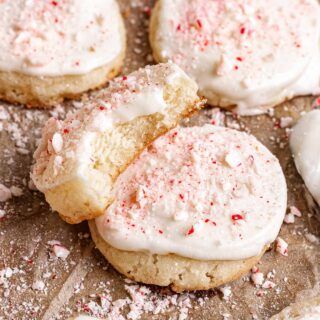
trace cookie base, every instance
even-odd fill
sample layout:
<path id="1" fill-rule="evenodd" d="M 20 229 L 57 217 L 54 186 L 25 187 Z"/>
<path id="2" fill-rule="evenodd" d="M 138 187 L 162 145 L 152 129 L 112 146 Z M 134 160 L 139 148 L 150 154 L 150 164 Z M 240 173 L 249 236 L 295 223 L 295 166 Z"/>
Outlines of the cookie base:
<path id="1" fill-rule="evenodd" d="M 119 12 L 119 19 L 121 19 L 120 30 L 121 33 L 122 49 L 119 55 L 110 62 L 85 74 L 57 76 L 53 77 L 47 76 L 36 76 L 24 74 L 17 72 L 0 71 L 0 99 L 1 99 L 13 104 L 23 104 L 30 108 L 34 107 L 47 108 L 62 102 L 65 99 L 72 99 L 77 98 L 83 93 L 91 89 L 95 89 L 101 87 L 109 80 L 113 78 L 120 73 L 125 58 L 126 46 L 126 33 L 123 20 Z"/>
<path id="2" fill-rule="evenodd" d="M 103 255 L 117 271 L 134 281 L 161 286 L 170 286 L 173 291 L 177 292 L 212 289 L 238 279 L 249 271 L 253 266 L 257 264 L 265 252 L 267 247 L 263 249 L 262 253 L 255 257 L 243 260 L 231 261 L 206 261 L 196 260 L 172 254 L 164 255 L 160 255 L 141 252 L 132 252 L 116 249 L 105 242 L 98 232 L 95 221 L 91 220 L 89 224 L 92 238 L 98 248 Z"/>

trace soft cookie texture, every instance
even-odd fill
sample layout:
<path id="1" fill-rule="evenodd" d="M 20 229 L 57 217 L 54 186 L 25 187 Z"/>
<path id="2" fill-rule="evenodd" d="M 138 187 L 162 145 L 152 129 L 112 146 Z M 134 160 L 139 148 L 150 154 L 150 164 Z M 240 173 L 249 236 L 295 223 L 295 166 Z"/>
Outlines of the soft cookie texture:
<path id="1" fill-rule="evenodd" d="M 250 269 L 260 258 L 263 252 L 277 236 L 283 220 L 286 209 L 286 183 L 278 160 L 259 142 L 252 136 L 242 132 L 210 125 L 200 127 L 176 128 L 154 141 L 118 178 L 114 188 L 114 202 L 106 209 L 105 214 L 89 224 L 97 246 L 116 269 L 137 281 L 165 286 L 170 284 L 175 291 L 203 289 L 211 288 L 233 280 Z"/>
<path id="2" fill-rule="evenodd" d="M 65 121 L 50 119 L 43 130 L 43 135 L 39 146 L 35 153 L 36 162 L 32 173 L 32 177 L 38 189 L 44 193 L 48 202 L 54 210 L 58 211 L 62 218 L 70 223 L 76 223 L 99 216 L 112 201 L 113 197 L 112 191 L 113 185 L 118 176 L 141 152 L 149 144 L 155 139 L 177 125 L 179 121 L 202 107 L 204 102 L 197 96 L 198 86 L 177 66 L 171 63 L 145 67 L 127 76 L 116 79 L 108 88 L 102 91 L 82 109 L 67 117 Z"/>
<path id="3" fill-rule="evenodd" d="M 287 99 L 300 95 L 316 94 L 320 92 L 320 48 L 319 44 L 320 26 L 320 6 L 316 0 L 286 0 L 282 1 L 274 0 L 269 1 L 259 0 L 242 1 L 186 0 L 159 0 L 153 11 L 150 29 L 150 39 L 155 59 L 162 62 L 170 60 L 175 62 L 197 81 L 201 94 L 205 96 L 210 104 L 225 107 L 237 106 L 235 110 L 239 115 L 252 115 L 261 113 Z"/>
<path id="4" fill-rule="evenodd" d="M 0 9 L 2 16 L 0 23 L 0 98 L 13 103 L 21 103 L 30 106 L 50 106 L 61 101 L 65 98 L 73 98 L 85 91 L 101 86 L 120 71 L 124 59 L 126 44 L 124 24 L 116 0 L 94 0 L 30 1 L 24 0 L 10 1 L 6 0 L 0 2 Z"/>
<path id="5" fill-rule="evenodd" d="M 319 320 L 320 318 L 320 296 L 318 296 L 318 297 L 298 303 L 293 304 L 286 308 L 281 312 L 277 315 L 273 316 L 270 320 Z"/>
<path id="6" fill-rule="evenodd" d="M 179 292 L 197 290 L 206 290 L 214 288 L 237 279 L 248 272 L 254 265 L 258 263 L 266 249 L 264 249 L 258 256 L 243 260 L 229 261 L 204 261 L 187 258 L 172 254 L 166 255 L 162 255 L 140 252 L 125 251 L 117 249 L 109 245 L 99 234 L 94 220 L 89 221 L 91 234 L 96 246 L 117 271 L 123 274 L 132 280 L 148 284 L 153 284 L 161 286 L 170 286 L 173 291 Z"/>

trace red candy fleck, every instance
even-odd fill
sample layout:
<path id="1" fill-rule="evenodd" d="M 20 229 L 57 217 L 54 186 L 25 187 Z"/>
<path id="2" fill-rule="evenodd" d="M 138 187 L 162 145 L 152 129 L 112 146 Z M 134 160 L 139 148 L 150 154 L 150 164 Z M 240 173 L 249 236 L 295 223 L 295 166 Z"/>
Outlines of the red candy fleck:
<path id="1" fill-rule="evenodd" d="M 206 223 L 210 223 L 215 226 L 218 225 L 213 221 L 212 221 L 209 219 L 205 219 L 204 223 L 205 222 Z"/>
<path id="2" fill-rule="evenodd" d="M 243 61 L 243 58 L 239 57 L 236 58 L 236 59 L 241 62 Z"/>
<path id="3" fill-rule="evenodd" d="M 174 132 L 172 135 L 172 137 L 176 137 L 178 134 L 178 132 Z"/>
<path id="4" fill-rule="evenodd" d="M 123 81 L 125 81 L 127 80 L 127 76 L 123 76 L 122 80 L 123 78 Z"/>
<path id="5" fill-rule="evenodd" d="M 151 16 L 151 8 L 148 6 L 146 6 L 143 10 L 144 13 L 148 15 L 146 16 Z"/>
<path id="6" fill-rule="evenodd" d="M 159 234 L 163 234 L 163 230 L 159 230 Z"/>
<path id="7" fill-rule="evenodd" d="M 193 226 L 188 230 L 187 235 L 189 235 L 193 234 L 195 230 L 194 231 L 194 226 Z"/>
<path id="8" fill-rule="evenodd" d="M 254 162 L 254 156 L 252 155 L 251 154 L 248 158 L 249 163 L 252 165 Z"/>
<path id="9" fill-rule="evenodd" d="M 180 31 L 181 29 L 181 25 L 179 23 L 176 28 L 177 31 Z"/>
<path id="10" fill-rule="evenodd" d="M 69 132 L 69 130 L 67 129 L 65 129 L 63 130 L 64 134 L 68 134 Z"/>
<path id="11" fill-rule="evenodd" d="M 240 32 L 242 34 L 244 34 L 246 30 L 245 27 L 241 27 Z"/>
<path id="12" fill-rule="evenodd" d="M 179 194 L 180 199 L 183 200 L 184 200 L 184 196 L 181 194 Z"/>
<path id="13" fill-rule="evenodd" d="M 99 106 L 99 108 L 101 111 L 106 109 L 105 108 L 104 106 L 103 106 Z"/>
<path id="14" fill-rule="evenodd" d="M 233 221 L 243 220 L 244 218 L 242 215 L 238 214 L 233 214 L 235 215 L 231 215 L 233 216 L 231 217 Z"/>
<path id="15" fill-rule="evenodd" d="M 51 3 L 53 6 L 57 6 L 58 4 L 58 2 L 56 1 L 51 1 Z"/>
<path id="16" fill-rule="evenodd" d="M 198 18 L 197 20 L 197 24 L 199 28 L 202 28 L 202 23 Z"/>

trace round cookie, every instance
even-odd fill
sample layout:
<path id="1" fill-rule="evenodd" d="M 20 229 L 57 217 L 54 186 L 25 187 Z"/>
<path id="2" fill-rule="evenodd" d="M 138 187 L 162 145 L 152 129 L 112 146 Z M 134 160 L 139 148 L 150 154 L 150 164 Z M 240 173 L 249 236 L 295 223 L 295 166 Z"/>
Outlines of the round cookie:
<path id="1" fill-rule="evenodd" d="M 276 238 L 283 220 L 286 209 L 286 183 L 278 160 L 260 143 L 253 137 L 241 132 L 224 128 L 207 125 L 203 127 L 178 128 L 157 139 L 146 151 L 119 176 L 114 187 L 114 201 L 106 210 L 104 215 L 89 223 L 93 238 L 98 248 L 113 266 L 120 272 L 136 281 L 163 286 L 169 285 L 176 291 L 210 289 L 238 278 L 257 263 L 268 246 Z"/>
<path id="2" fill-rule="evenodd" d="M 100 235 L 98 231 L 94 220 L 90 220 L 89 225 L 92 238 L 99 250 L 118 272 L 135 281 L 150 284 L 154 284 L 160 286 L 170 286 L 173 291 L 178 292 L 200 290 L 206 290 L 217 287 L 226 283 L 236 280 L 247 273 L 252 267 L 258 263 L 267 248 L 264 248 L 262 252 L 257 256 L 248 259 L 232 261 L 204 261 L 192 259 L 172 254 L 164 255 L 160 255 L 141 252 L 126 251 L 117 249 L 109 245 Z"/>
<path id="3" fill-rule="evenodd" d="M 320 93 L 320 49 L 319 45 L 320 25 L 320 6 L 316 0 L 255 1 L 251 0 L 244 3 L 236 0 L 228 1 L 199 0 L 183 1 L 159 0 L 153 11 L 150 28 L 150 40 L 156 62 L 172 60 L 197 81 L 201 94 L 207 98 L 210 104 L 225 107 L 237 106 L 235 110 L 239 115 L 252 115 L 266 112 L 267 109 L 295 96 Z"/>
<path id="4" fill-rule="evenodd" d="M 292 304 L 288 307 L 286 308 L 277 315 L 273 316 L 270 320 L 316 320 L 320 319 L 320 296 L 316 297 L 316 298 L 298 303 Z"/>
<path id="5" fill-rule="evenodd" d="M 1 38 L 0 49 L 0 98 L 13 103 L 21 103 L 30 106 L 37 106 L 46 107 L 60 102 L 65 98 L 73 98 L 90 89 L 96 88 L 102 85 L 119 73 L 123 63 L 126 45 L 125 27 L 116 0 L 85 0 L 37 1 L 18 0 L 16 1 L 0 1 L 0 8 L 2 16 L 0 23 L 0 34 Z"/>
<path id="6" fill-rule="evenodd" d="M 71 114 L 63 121 L 53 118 L 49 119 L 44 127 L 39 145 L 34 155 L 35 163 L 32 172 L 32 178 L 37 188 L 45 194 L 46 199 L 53 209 L 57 211 L 66 222 L 73 223 L 78 223 L 82 221 L 92 219 L 104 213 L 105 208 L 113 201 L 112 187 L 118 176 L 154 139 L 172 129 L 184 118 L 203 107 L 203 101 L 197 96 L 198 88 L 195 82 L 191 79 L 176 65 L 167 63 L 142 68 L 126 76 L 118 78 L 111 82 L 107 89 L 101 90 L 87 101 L 84 107 Z"/>

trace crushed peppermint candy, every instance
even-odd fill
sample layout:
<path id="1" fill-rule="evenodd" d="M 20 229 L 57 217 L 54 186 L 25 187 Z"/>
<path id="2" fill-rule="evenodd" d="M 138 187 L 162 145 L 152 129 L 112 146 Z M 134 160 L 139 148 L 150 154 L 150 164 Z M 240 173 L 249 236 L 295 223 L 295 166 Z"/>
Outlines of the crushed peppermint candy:
<path id="1" fill-rule="evenodd" d="M 264 280 L 264 276 L 262 272 L 256 271 L 255 272 L 253 268 L 252 270 L 251 279 L 253 283 L 257 286 L 261 286 L 262 285 Z"/>
<path id="2" fill-rule="evenodd" d="M 63 147 L 63 140 L 62 135 L 58 133 L 54 133 L 53 137 L 52 138 L 52 146 L 55 152 L 56 153 L 62 152 L 61 151 Z"/>
<path id="3" fill-rule="evenodd" d="M 271 289 L 275 287 L 276 285 L 274 282 L 267 280 L 263 283 L 262 288 L 267 289 Z"/>
<path id="4" fill-rule="evenodd" d="M 6 214 L 5 210 L 1 209 L 0 210 L 0 219 L 4 218 Z"/>
<path id="5" fill-rule="evenodd" d="M 286 241 L 285 241 L 280 237 L 279 236 L 276 240 L 276 245 L 275 247 L 277 252 L 284 256 L 288 256 L 288 245 Z"/>
<path id="6" fill-rule="evenodd" d="M 61 258 L 62 260 L 66 260 L 70 253 L 70 251 L 62 245 L 61 244 L 59 241 L 53 240 L 54 241 L 49 241 L 48 244 L 52 246 L 51 250 L 57 258 Z"/>
<path id="7" fill-rule="evenodd" d="M 229 300 L 232 294 L 232 291 L 230 286 L 222 286 L 224 287 L 220 287 L 219 289 L 223 295 L 223 299 L 225 300 Z"/>
<path id="8" fill-rule="evenodd" d="M 15 186 L 12 186 L 11 188 L 10 186 L 10 190 L 13 196 L 15 197 L 19 197 L 23 195 L 23 190 L 20 188 Z"/>
<path id="9" fill-rule="evenodd" d="M 295 221 L 295 215 L 291 214 L 293 213 L 290 213 L 286 214 L 284 218 L 284 222 L 288 224 L 293 224 Z"/>
<path id="10" fill-rule="evenodd" d="M 302 217 L 302 213 L 301 212 L 298 208 L 294 206 L 290 206 L 290 213 L 295 216 L 300 217 Z"/>
<path id="11" fill-rule="evenodd" d="M 293 122 L 293 118 L 291 117 L 282 117 L 280 120 L 280 127 L 282 128 L 286 128 L 290 126 L 291 126 L 291 125 Z"/>
<path id="12" fill-rule="evenodd" d="M 43 291 L 45 288 L 45 283 L 43 281 L 39 280 L 35 281 L 32 285 L 32 289 L 38 291 Z"/>

